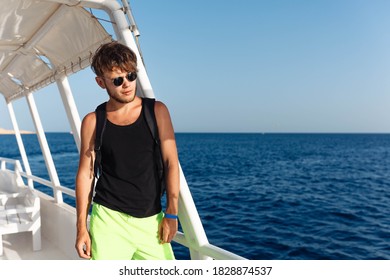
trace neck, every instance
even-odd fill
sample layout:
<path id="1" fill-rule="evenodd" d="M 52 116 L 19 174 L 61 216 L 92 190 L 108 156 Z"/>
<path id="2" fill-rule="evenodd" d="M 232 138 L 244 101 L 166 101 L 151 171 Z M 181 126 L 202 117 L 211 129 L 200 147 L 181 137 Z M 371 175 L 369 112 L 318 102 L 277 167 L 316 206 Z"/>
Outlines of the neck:
<path id="1" fill-rule="evenodd" d="M 141 101 L 141 98 L 135 95 L 134 98 L 125 102 L 122 100 L 117 100 L 116 98 L 110 97 L 107 103 L 107 111 L 114 111 L 131 110 L 135 107 L 138 106 Z"/>

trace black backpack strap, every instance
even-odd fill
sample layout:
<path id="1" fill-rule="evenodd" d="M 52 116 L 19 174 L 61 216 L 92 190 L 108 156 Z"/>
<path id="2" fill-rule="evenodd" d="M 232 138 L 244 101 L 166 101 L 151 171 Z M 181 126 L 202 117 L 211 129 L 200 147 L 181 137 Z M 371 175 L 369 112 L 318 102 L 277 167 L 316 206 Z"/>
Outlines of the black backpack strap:
<path id="1" fill-rule="evenodd" d="M 153 138 L 155 143 L 154 148 L 155 158 L 156 168 L 157 166 L 158 177 L 160 181 L 161 189 L 161 194 L 165 194 L 164 193 L 166 189 L 165 176 L 164 167 L 161 150 L 160 144 L 160 140 L 158 131 L 158 127 L 154 109 L 155 102 L 155 98 L 143 98 L 143 107 L 144 116 L 148 125 Z"/>
<path id="2" fill-rule="evenodd" d="M 151 133 L 154 140 L 157 144 L 160 144 L 158 130 L 157 123 L 154 110 L 155 99 L 151 98 L 143 98 L 143 100 L 144 110 L 143 110 L 145 118 Z"/>
<path id="3" fill-rule="evenodd" d="M 105 102 L 101 104 L 95 109 L 96 118 L 96 122 L 95 141 L 95 145 L 94 149 L 95 153 L 94 172 L 95 177 L 98 178 L 102 174 L 101 157 L 101 148 L 103 135 L 105 128 L 107 119 L 106 116 L 106 103 L 108 102 Z"/>

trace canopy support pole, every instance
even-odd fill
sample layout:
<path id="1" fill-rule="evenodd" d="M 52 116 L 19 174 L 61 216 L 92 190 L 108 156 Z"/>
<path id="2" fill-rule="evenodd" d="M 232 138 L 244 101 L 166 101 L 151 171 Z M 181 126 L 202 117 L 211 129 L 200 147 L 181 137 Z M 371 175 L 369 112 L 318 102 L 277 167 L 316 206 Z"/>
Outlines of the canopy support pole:
<path id="1" fill-rule="evenodd" d="M 124 14 L 122 9 L 118 9 L 114 10 L 111 10 L 109 14 L 111 21 L 117 23 L 113 26 L 119 41 L 126 45 L 134 51 L 137 57 L 137 62 L 138 69 L 137 76 L 137 91 L 140 91 L 142 96 L 152 98 L 155 96 L 149 79 L 144 65 L 142 62 L 143 61 L 138 49 L 137 45 L 133 37 L 130 29 L 129 24 Z"/>
<path id="2" fill-rule="evenodd" d="M 57 86 L 59 89 L 62 100 L 68 119 L 71 129 L 77 148 L 80 154 L 81 139 L 80 132 L 81 123 L 79 115 L 70 86 L 68 79 L 65 75 L 56 80 Z"/>
<path id="3" fill-rule="evenodd" d="M 180 176 L 180 182 L 179 205 L 179 217 L 180 223 L 182 228 L 187 242 L 193 246 L 189 245 L 191 258 L 193 260 L 206 260 L 210 259 L 208 256 L 202 255 L 199 251 L 190 249 L 193 248 L 199 248 L 205 245 L 209 244 L 209 242 L 194 202 L 187 183 L 180 164 L 179 162 Z"/>
<path id="4" fill-rule="evenodd" d="M 56 188 L 60 186 L 60 183 L 56 169 L 54 163 L 47 141 L 44 131 L 34 99 L 32 93 L 28 93 L 26 97 L 28 104 L 34 123 L 38 138 L 41 149 L 49 175 L 51 181 L 53 185 L 53 190 L 54 194 L 53 195 L 55 199 L 56 203 L 63 203 L 63 199 L 61 191 Z"/>
<path id="5" fill-rule="evenodd" d="M 179 210 L 179 215 L 180 223 L 186 238 L 187 242 L 195 245 L 191 248 L 199 248 L 205 245 L 209 244 L 209 242 L 194 202 L 180 164 L 179 163 L 180 179 Z M 118 39 L 132 49 L 137 54 L 138 69 L 137 87 L 142 89 L 142 96 L 154 98 L 154 93 L 144 65 L 143 63 L 135 41 L 130 29 L 127 21 L 122 9 L 121 9 L 111 11 L 110 15 L 112 22 L 116 22 L 114 29 L 117 33 Z M 202 255 L 199 251 L 190 249 L 191 259 L 197 259 L 201 260 L 210 259 L 208 256 Z"/>
<path id="6" fill-rule="evenodd" d="M 12 103 L 7 103 L 7 105 L 9 114 L 13 127 L 13 128 L 17 142 L 24 167 L 25 170 L 27 175 L 32 175 L 32 174 L 25 149 L 16 118 Z M 29 178 L 28 181 L 28 186 L 33 189 L 33 180 Z"/>

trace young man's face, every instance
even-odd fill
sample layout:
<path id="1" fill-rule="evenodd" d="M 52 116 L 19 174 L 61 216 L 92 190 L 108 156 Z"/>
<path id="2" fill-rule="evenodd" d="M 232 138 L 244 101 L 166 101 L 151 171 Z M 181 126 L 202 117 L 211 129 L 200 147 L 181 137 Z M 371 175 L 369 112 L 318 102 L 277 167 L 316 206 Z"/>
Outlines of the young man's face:
<path id="1" fill-rule="evenodd" d="M 129 73 L 115 67 L 112 71 L 104 72 L 103 77 L 96 77 L 96 80 L 99 86 L 107 90 L 109 97 L 120 103 L 128 103 L 133 101 L 136 95 L 136 80 L 131 81 L 127 78 Z M 130 80 L 135 77 L 130 75 Z M 116 79 L 116 81 L 113 80 Z"/>

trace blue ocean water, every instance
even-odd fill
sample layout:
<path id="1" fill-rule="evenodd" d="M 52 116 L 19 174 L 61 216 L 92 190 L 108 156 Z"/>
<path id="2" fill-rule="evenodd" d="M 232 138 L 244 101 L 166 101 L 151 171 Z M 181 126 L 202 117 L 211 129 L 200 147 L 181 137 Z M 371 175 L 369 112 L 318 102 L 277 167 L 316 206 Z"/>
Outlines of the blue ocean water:
<path id="1" fill-rule="evenodd" d="M 178 133 L 176 137 L 181 165 L 210 243 L 251 259 L 299 260 L 322 259 L 338 260 L 343 259 L 390 259 L 390 134 L 192 134 Z M 77 151 L 71 135 L 64 133 L 47 133 L 48 140 L 62 185 L 73 188 L 78 161 Z M 42 177 L 48 177 L 35 135 L 23 135 L 32 171 Z M 1 135 L 0 140 L 0 157 L 20 157 L 13 136 Z M 188 259 L 188 251 L 174 244 L 177 259 Z M 69 198 L 64 199 L 73 203 Z"/>

